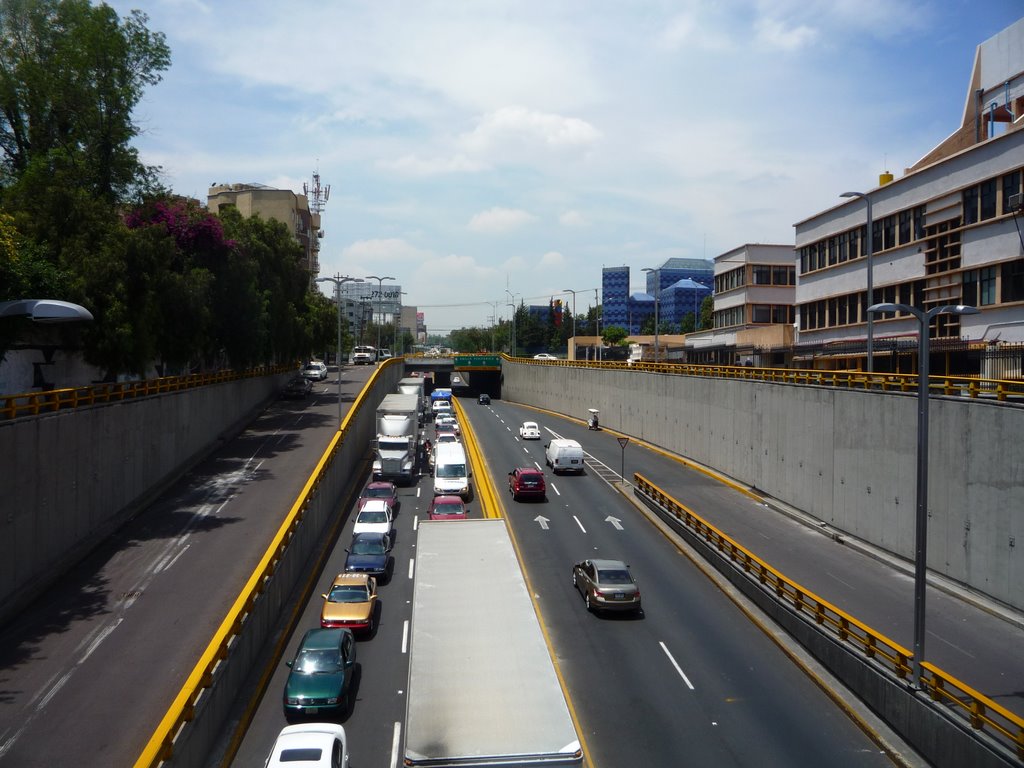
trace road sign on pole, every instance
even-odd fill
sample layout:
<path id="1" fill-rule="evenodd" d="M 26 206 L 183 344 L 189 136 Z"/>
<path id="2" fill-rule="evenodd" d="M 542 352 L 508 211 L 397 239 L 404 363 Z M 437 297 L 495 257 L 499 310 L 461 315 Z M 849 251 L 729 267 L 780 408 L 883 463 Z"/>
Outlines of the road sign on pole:
<path id="1" fill-rule="evenodd" d="M 621 459 L 620 475 L 622 482 L 624 483 L 626 482 L 624 474 L 624 454 L 626 445 L 628 444 L 630 439 L 627 437 L 617 437 L 617 440 L 620 446 L 621 450 L 622 460 Z"/>

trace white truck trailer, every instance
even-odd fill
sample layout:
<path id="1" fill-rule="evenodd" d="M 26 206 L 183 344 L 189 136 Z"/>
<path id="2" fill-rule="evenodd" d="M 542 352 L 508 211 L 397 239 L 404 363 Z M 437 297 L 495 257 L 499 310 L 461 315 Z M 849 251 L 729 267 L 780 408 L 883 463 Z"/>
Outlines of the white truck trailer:
<path id="1" fill-rule="evenodd" d="M 423 378 L 417 377 L 404 377 L 398 383 L 398 392 L 402 394 L 411 394 L 417 396 L 419 405 L 420 423 L 424 422 L 428 408 L 425 396 L 425 383 Z"/>
<path id="2" fill-rule="evenodd" d="M 582 748 L 503 520 L 421 521 L 417 538 L 404 756 L 404 766 L 439 768 L 521 768 L 539 766 L 573 766 L 582 763 Z"/>
<path id="3" fill-rule="evenodd" d="M 377 432 L 373 470 L 374 479 L 383 479 L 398 482 L 411 483 L 415 476 L 419 428 L 419 403 L 416 395 L 406 394 L 389 394 L 384 397 L 376 410 Z"/>

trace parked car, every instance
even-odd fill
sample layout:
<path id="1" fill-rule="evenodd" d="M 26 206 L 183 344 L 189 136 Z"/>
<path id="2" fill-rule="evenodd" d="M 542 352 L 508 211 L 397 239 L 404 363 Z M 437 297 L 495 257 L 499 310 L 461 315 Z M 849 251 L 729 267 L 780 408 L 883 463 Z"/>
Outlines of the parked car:
<path id="1" fill-rule="evenodd" d="M 537 469 L 530 467 L 520 467 L 515 469 L 508 474 L 508 486 L 514 501 L 523 498 L 533 498 L 546 499 L 546 485 L 544 473 Z"/>
<path id="2" fill-rule="evenodd" d="M 491 399 L 488 393 L 483 393 L 478 396 L 478 404 L 489 405 L 491 404 Z"/>
<path id="3" fill-rule="evenodd" d="M 281 730 L 266 760 L 265 768 L 291 768 L 297 764 L 310 768 L 349 768 L 349 755 L 345 730 L 339 724 L 315 722 L 288 726 Z"/>
<path id="4" fill-rule="evenodd" d="M 376 533 L 362 533 L 354 535 L 350 546 L 346 549 L 347 555 L 344 568 L 345 572 L 365 573 L 383 578 L 387 574 L 390 563 L 391 539 L 388 534 Z"/>
<path id="5" fill-rule="evenodd" d="M 360 505 L 353 527 L 353 533 L 356 535 L 364 533 L 380 533 L 390 535 L 392 531 L 393 521 L 393 511 L 385 499 L 369 499 Z"/>
<path id="6" fill-rule="evenodd" d="M 619 560 L 595 559 L 580 562 L 573 565 L 573 586 L 582 594 L 588 611 L 609 610 L 620 610 L 642 612 L 640 588 L 631 575 L 628 565 Z"/>
<path id="7" fill-rule="evenodd" d="M 281 395 L 284 399 L 305 399 L 310 393 L 312 389 L 312 381 L 302 375 L 291 378 L 282 390 Z"/>
<path id="8" fill-rule="evenodd" d="M 397 513 L 399 504 L 396 485 L 390 481 L 373 481 L 366 486 L 360 495 L 358 502 L 359 509 L 368 499 L 382 499 L 387 501 L 393 513 Z"/>
<path id="9" fill-rule="evenodd" d="M 327 366 L 322 362 L 314 361 L 303 367 L 301 374 L 302 376 L 311 380 L 321 381 L 327 379 Z"/>
<path id="10" fill-rule="evenodd" d="M 321 595 L 324 600 L 321 613 L 321 628 L 345 628 L 355 631 L 372 631 L 377 603 L 377 586 L 375 577 L 362 573 L 343 573 L 336 576 L 328 593 Z"/>
<path id="11" fill-rule="evenodd" d="M 527 421 L 522 424 L 519 429 L 520 438 L 524 440 L 539 440 L 541 436 L 539 425 L 535 422 L 531 421 Z"/>
<path id="12" fill-rule="evenodd" d="M 356 645 L 352 632 L 346 629 L 333 628 L 329 629 L 317 628 L 306 632 L 292 661 L 286 662 L 290 670 L 285 686 L 283 699 L 284 715 L 289 722 L 304 717 L 342 716 L 349 711 L 351 702 L 351 691 L 356 655 Z"/>
<path id="13" fill-rule="evenodd" d="M 428 509 L 428 515 L 430 520 L 461 520 L 466 519 L 468 511 L 463 501 L 459 496 L 449 495 L 440 495 L 434 497 Z"/>
<path id="14" fill-rule="evenodd" d="M 554 355 L 547 353 L 540 353 L 533 356 L 533 359 L 538 360 L 557 360 L 558 358 Z"/>

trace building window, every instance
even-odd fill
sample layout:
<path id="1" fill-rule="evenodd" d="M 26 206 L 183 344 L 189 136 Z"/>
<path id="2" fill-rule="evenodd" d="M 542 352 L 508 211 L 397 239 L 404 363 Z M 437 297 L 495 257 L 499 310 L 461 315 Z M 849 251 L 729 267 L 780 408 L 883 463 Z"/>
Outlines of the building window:
<path id="1" fill-rule="evenodd" d="M 756 285 L 771 285 L 771 267 L 764 265 L 754 265 L 753 270 L 753 283 Z"/>
<path id="2" fill-rule="evenodd" d="M 1024 259 L 1019 259 L 1011 262 L 1002 264 L 1002 295 L 1001 299 L 1003 303 L 1019 301 L 1024 301 Z"/>
<path id="3" fill-rule="evenodd" d="M 1021 175 L 1020 171 L 1016 171 L 1003 176 L 1003 186 L 1002 211 L 1004 214 L 1009 213 L 1013 210 L 1010 206 L 1010 196 L 1021 194 Z"/>
<path id="4" fill-rule="evenodd" d="M 895 247 L 896 243 L 896 217 L 893 215 L 885 217 L 882 221 L 882 234 L 883 238 L 881 244 L 883 249 L 889 249 Z"/>
<path id="5" fill-rule="evenodd" d="M 792 271 L 792 267 L 782 266 L 775 266 L 772 270 L 772 285 L 783 286 L 789 285 L 789 276 Z"/>
<path id="6" fill-rule="evenodd" d="M 912 211 L 902 211 L 899 215 L 898 237 L 900 246 L 910 243 L 912 239 L 912 231 L 911 227 Z"/>
<path id="7" fill-rule="evenodd" d="M 912 210 L 913 224 L 913 236 L 914 240 L 919 240 L 925 238 L 925 227 L 924 223 L 925 215 L 925 206 L 917 206 Z"/>
<path id="8" fill-rule="evenodd" d="M 872 223 L 872 252 L 875 253 L 883 249 L 882 222 L 881 220 L 874 220 Z"/>
<path id="9" fill-rule="evenodd" d="M 996 267 L 988 267 L 983 269 L 969 270 L 963 273 L 962 282 L 962 300 L 965 304 L 973 306 L 984 306 L 996 304 Z"/>
<path id="10" fill-rule="evenodd" d="M 996 194 L 997 184 L 996 179 L 993 178 L 983 182 L 980 186 L 980 215 L 981 221 L 996 217 L 997 206 Z"/>
<path id="11" fill-rule="evenodd" d="M 849 233 L 844 232 L 839 235 L 838 241 L 839 245 L 839 262 L 843 263 L 849 260 Z"/>
<path id="12" fill-rule="evenodd" d="M 963 195 L 963 216 L 965 225 L 969 225 L 978 221 L 979 192 L 978 187 L 972 187 L 964 190 Z"/>
<path id="13" fill-rule="evenodd" d="M 855 259 L 861 256 L 859 243 L 862 235 L 861 232 L 867 228 L 863 226 L 849 231 L 849 247 L 850 259 Z"/>

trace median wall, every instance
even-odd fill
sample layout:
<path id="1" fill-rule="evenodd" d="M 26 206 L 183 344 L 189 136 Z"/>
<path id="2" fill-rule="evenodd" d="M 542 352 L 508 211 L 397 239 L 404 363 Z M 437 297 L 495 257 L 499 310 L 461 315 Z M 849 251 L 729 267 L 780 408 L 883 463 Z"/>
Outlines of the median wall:
<path id="1" fill-rule="evenodd" d="M 584 419 L 589 407 L 601 410 L 601 425 L 646 441 L 710 467 L 856 537 L 908 559 L 913 559 L 916 497 L 917 395 L 662 374 L 619 369 L 582 368 L 504 361 L 501 397 Z M 1024 408 L 968 399 L 933 397 L 930 406 L 929 519 L 929 568 L 1018 609 L 1024 609 L 1024 429 Z"/>
<path id="2" fill-rule="evenodd" d="M 0 422 L 0 622 L 12 615 L 200 459 L 239 431 L 281 387 L 288 374 L 252 377 L 121 402 L 59 411 L 53 414 Z"/>

